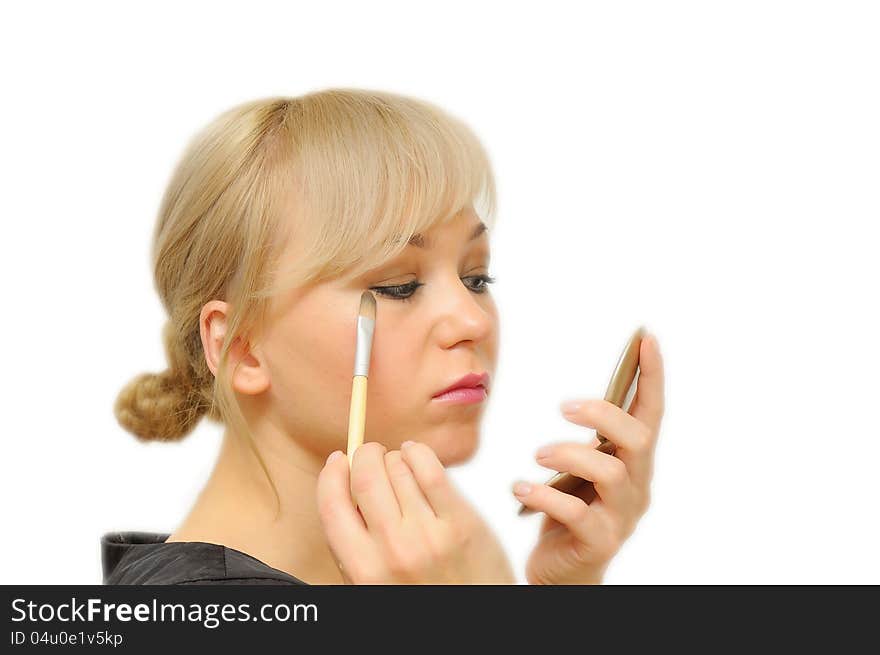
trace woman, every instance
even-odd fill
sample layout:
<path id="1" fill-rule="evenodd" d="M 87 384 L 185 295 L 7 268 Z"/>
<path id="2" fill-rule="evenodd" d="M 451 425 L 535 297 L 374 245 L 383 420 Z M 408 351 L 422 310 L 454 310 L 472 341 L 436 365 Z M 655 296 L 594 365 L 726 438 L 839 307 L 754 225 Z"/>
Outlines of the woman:
<path id="1" fill-rule="evenodd" d="M 431 104 L 391 93 L 332 88 L 294 98 L 269 98 L 240 105 L 219 116 L 193 140 L 173 175 L 162 202 L 153 249 L 155 284 L 170 318 L 164 333 L 168 371 L 137 376 L 119 395 L 114 412 L 121 425 L 143 440 L 177 440 L 189 433 L 204 414 L 226 427 L 214 469 L 186 519 L 171 535 L 139 532 L 107 533 L 102 540 L 106 584 L 261 582 L 286 584 L 441 583 L 515 584 L 516 580 L 500 542 L 448 478 L 444 467 L 466 461 L 474 452 L 498 354 L 498 316 L 491 293 L 489 233 L 494 221 L 495 189 L 488 159 L 476 137 L 460 122 Z M 641 349 L 641 373 L 631 415 L 605 401 L 587 402 L 570 415 L 574 422 L 596 428 L 618 445 L 617 458 L 594 450 L 598 442 L 558 444 L 543 464 L 593 480 L 599 496 L 590 504 L 540 484 L 518 499 L 547 515 L 526 572 L 530 584 L 599 583 L 610 560 L 647 507 L 654 447 L 663 410 L 662 365 L 655 339 L 646 338 Z M 365 443 L 357 450 L 349 472 L 345 449 L 355 341 L 354 327 L 361 294 L 369 288 L 379 304 L 371 360 Z M 483 374 L 484 400 L 467 404 L 451 403 L 435 396 L 468 373 Z"/>

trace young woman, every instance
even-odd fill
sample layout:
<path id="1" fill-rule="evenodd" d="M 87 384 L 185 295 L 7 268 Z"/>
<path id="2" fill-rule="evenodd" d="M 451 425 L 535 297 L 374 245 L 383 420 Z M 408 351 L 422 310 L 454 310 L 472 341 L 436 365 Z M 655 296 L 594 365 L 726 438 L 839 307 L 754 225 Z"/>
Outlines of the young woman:
<path id="1" fill-rule="evenodd" d="M 129 584 L 256 582 L 288 584 L 441 583 L 515 584 L 516 578 L 497 538 L 446 475 L 445 467 L 467 461 L 475 451 L 497 360 L 499 321 L 489 288 L 490 236 L 495 207 L 495 187 L 488 159 L 478 140 L 463 123 L 426 102 L 390 93 L 351 89 L 330 89 L 293 98 L 269 98 L 240 105 L 219 116 L 193 140 L 172 177 L 160 209 L 153 250 L 155 284 L 170 318 L 163 334 L 169 365 L 166 372 L 136 376 L 120 393 L 114 410 L 121 425 L 142 440 L 180 440 L 206 415 L 224 426 L 223 444 L 211 475 L 185 520 L 173 533 L 111 532 L 102 536 L 104 583 Z M 594 481 L 598 496 L 590 503 L 537 483 L 519 500 L 547 514 L 525 575 L 532 584 L 599 583 L 610 560 L 648 507 L 654 448 L 663 411 L 663 371 L 656 339 L 642 341 L 640 378 L 630 413 L 602 400 L 584 401 L 568 418 L 598 430 L 617 444 L 616 457 L 595 450 L 597 443 L 558 443 L 541 463 Z M 365 443 L 356 451 L 350 472 L 345 455 L 357 309 L 363 291 L 373 291 L 379 306 L 371 358 Z M 457 404 L 437 395 L 469 373 L 484 389 L 481 401 Z"/>

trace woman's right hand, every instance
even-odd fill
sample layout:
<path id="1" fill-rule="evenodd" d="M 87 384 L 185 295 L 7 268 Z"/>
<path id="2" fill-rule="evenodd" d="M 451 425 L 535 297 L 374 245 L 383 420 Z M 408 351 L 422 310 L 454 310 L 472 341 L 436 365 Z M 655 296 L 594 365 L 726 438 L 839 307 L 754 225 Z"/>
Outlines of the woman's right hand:
<path id="1" fill-rule="evenodd" d="M 331 550 L 348 584 L 516 584 L 510 563 L 500 544 L 483 520 L 457 491 L 433 450 L 427 444 L 411 442 L 402 446 L 400 451 L 389 451 L 380 442 L 365 442 L 355 452 L 350 472 L 347 456 L 341 450 L 333 451 L 319 474 L 317 486 L 318 511 Z"/>

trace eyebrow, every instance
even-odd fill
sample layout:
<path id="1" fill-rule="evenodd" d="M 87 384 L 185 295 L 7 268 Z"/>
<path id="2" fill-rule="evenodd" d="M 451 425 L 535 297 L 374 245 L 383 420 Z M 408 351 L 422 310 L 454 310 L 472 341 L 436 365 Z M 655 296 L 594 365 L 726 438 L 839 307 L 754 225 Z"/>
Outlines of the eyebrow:
<path id="1" fill-rule="evenodd" d="M 431 248 L 433 244 L 431 240 L 418 233 L 416 233 L 409 239 L 408 244 L 419 248 Z M 480 221 L 472 232 L 467 241 L 471 241 L 477 238 L 488 229 L 484 222 Z"/>

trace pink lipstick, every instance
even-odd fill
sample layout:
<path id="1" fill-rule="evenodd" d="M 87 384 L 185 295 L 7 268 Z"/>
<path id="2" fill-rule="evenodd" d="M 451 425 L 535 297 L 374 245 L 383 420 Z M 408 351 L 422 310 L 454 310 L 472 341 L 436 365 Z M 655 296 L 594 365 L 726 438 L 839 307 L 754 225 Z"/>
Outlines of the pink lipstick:
<path id="1" fill-rule="evenodd" d="M 489 377 L 488 373 L 469 373 L 451 384 L 444 389 L 433 396 L 432 399 L 441 402 L 455 404 L 467 404 L 481 402 L 488 396 L 488 389 Z"/>

